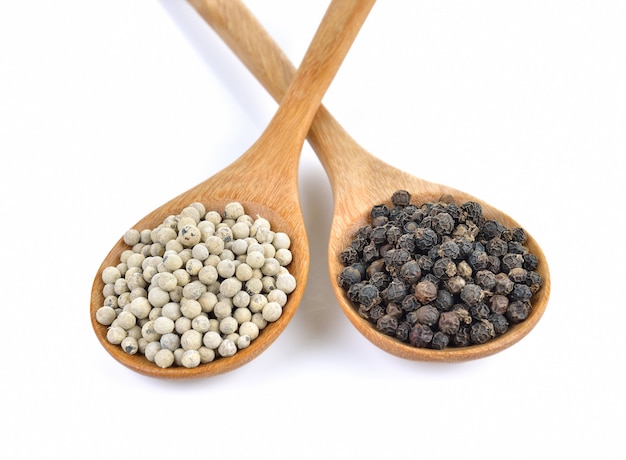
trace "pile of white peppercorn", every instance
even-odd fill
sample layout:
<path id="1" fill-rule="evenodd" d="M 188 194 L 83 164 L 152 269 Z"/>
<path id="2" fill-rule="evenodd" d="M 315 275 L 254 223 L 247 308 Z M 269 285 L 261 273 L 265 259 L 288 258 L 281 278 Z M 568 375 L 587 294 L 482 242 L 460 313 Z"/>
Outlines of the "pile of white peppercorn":
<path id="1" fill-rule="evenodd" d="M 233 202 L 226 205 L 221 213 L 214 210 L 207 211 L 202 203 L 194 203 L 183 209 L 179 215 L 167 217 L 156 229 L 128 230 L 123 239 L 130 247 L 121 254 L 119 265 L 105 268 L 102 273 L 104 303 L 96 312 L 96 320 L 107 328 L 107 340 L 130 354 L 141 354 L 161 368 L 176 366 L 192 368 L 219 358 L 231 356 L 250 345 L 268 324 L 279 319 L 288 296 L 296 288 L 296 280 L 287 268 L 292 259 L 289 236 L 285 233 L 274 231 L 266 218 L 248 216 L 240 203 Z"/>

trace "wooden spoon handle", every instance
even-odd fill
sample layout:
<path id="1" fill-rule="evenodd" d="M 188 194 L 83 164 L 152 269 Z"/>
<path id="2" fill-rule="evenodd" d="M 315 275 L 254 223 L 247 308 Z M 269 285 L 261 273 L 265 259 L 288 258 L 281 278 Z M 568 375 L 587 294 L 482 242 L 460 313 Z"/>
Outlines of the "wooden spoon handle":
<path id="1" fill-rule="evenodd" d="M 297 70 L 244 3 L 239 0 L 188 0 L 198 13 L 231 49 L 239 59 L 251 72 L 277 102 L 281 103 Z M 341 126 L 322 105 L 320 105 L 308 133 L 308 140 L 322 163 L 330 179 L 333 190 L 337 196 L 339 186 L 346 186 L 346 182 L 339 180 L 341 173 L 351 167 L 358 155 L 359 168 L 362 173 L 355 180 L 366 179 L 371 176 L 368 171 L 374 172 L 379 169 L 380 161 L 371 155 L 362 155 L 362 150 Z M 351 190 L 360 189 L 359 185 L 353 182 L 350 186 Z M 371 8 L 374 1 L 361 2 Z M 343 147 L 341 156 L 335 153 Z M 334 46 L 327 42 L 322 46 Z M 361 9 L 360 14 L 366 13 Z"/>

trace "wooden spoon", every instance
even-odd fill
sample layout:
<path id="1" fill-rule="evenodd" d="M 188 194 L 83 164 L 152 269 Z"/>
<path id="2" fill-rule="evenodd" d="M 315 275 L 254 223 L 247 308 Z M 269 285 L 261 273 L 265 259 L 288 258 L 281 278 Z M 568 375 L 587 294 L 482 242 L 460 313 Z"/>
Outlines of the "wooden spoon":
<path id="1" fill-rule="evenodd" d="M 167 216 L 179 214 L 183 208 L 197 201 L 202 202 L 208 210 L 223 210 L 226 203 L 237 201 L 243 204 L 247 213 L 252 216 L 259 215 L 269 220 L 274 230 L 287 233 L 291 237 L 293 261 L 288 268 L 297 281 L 297 287 L 290 295 L 279 320 L 268 325 L 248 348 L 238 351 L 233 357 L 221 358 L 195 368 L 175 367 L 162 369 L 139 354 L 131 355 L 124 352 L 120 346 L 109 343 L 106 338 L 107 328 L 96 321 L 94 312 L 103 305 L 103 283 L 101 273 L 105 267 L 119 264 L 121 251 L 128 249 L 121 238 L 105 258 L 94 280 L 91 296 L 91 318 L 93 329 L 104 348 L 119 362 L 140 373 L 155 377 L 183 378 L 209 376 L 232 370 L 250 361 L 267 348 L 287 326 L 300 302 L 306 285 L 310 261 L 308 242 L 300 206 L 297 178 L 300 153 L 310 125 L 322 98 L 367 16 L 375 0 L 333 0 L 330 5 L 303 60 L 300 70 L 295 76 L 279 108 L 265 131 L 249 150 L 233 163 L 215 175 L 156 209 L 139 221 L 134 227 L 139 230 L 158 226 Z M 229 8 L 230 0 L 216 0 L 210 2 L 215 8 L 225 10 Z"/>
<path id="2" fill-rule="evenodd" d="M 538 273 L 543 277 L 543 288 L 532 297 L 533 310 L 524 322 L 511 326 L 506 333 L 482 345 L 436 350 L 414 347 L 377 331 L 371 323 L 360 317 L 337 281 L 343 266 L 340 261 L 340 253 L 350 242 L 355 231 L 368 223 L 369 213 L 373 205 L 384 203 L 391 206 L 390 197 L 394 191 L 404 189 L 411 193 L 413 203 L 436 201 L 443 197 L 451 198 L 460 203 L 470 200 L 480 203 L 486 218 L 495 219 L 509 227 L 520 227 L 518 223 L 506 214 L 483 201 L 467 193 L 410 175 L 383 162 L 365 150 L 352 139 L 324 107 L 320 106 L 308 134 L 308 140 L 328 174 L 334 197 L 334 212 L 328 250 L 328 265 L 332 286 L 343 311 L 353 325 L 376 346 L 394 355 L 410 360 L 454 362 L 471 360 L 491 355 L 510 346 L 526 336 L 537 323 L 546 309 L 550 292 L 550 276 L 544 253 L 532 236 L 528 235 L 527 247 L 539 258 Z M 252 14 L 239 0 L 233 0 L 217 9 L 212 1 L 205 0 L 188 0 L 203 18 L 211 26 L 277 101 L 281 100 L 296 70 Z"/>

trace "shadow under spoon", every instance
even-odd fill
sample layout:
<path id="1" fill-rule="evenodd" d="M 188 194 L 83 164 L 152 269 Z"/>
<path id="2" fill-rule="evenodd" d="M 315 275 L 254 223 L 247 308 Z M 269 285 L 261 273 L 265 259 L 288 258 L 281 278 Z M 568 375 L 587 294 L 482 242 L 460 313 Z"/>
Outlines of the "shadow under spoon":
<path id="1" fill-rule="evenodd" d="M 322 164 L 329 178 L 334 198 L 334 209 L 328 251 L 328 268 L 332 286 L 341 308 L 354 327 L 373 344 L 386 351 L 401 358 L 422 361 L 457 362 L 485 357 L 503 350 L 516 343 L 528 334 L 541 318 L 547 306 L 550 293 L 550 275 L 544 251 L 528 232 L 526 245 L 539 261 L 537 270 L 543 281 L 542 288 L 532 296 L 532 310 L 525 321 L 511 325 L 507 332 L 485 343 L 463 347 L 447 347 L 442 350 L 415 347 L 378 331 L 374 324 L 360 316 L 344 290 L 337 281 L 343 267 L 340 258 L 341 252 L 349 245 L 356 231 L 369 223 L 370 209 L 377 204 L 391 204 L 390 198 L 397 189 L 410 191 L 413 203 L 435 202 L 444 197 L 459 203 L 474 201 L 481 205 L 485 219 L 493 219 L 510 228 L 521 227 L 514 219 L 484 201 L 457 189 L 413 176 L 386 163 L 371 154 L 354 141 L 321 104 L 309 130 L 307 138 Z M 295 72 L 294 67 L 242 1 L 234 0 L 217 8 L 214 2 L 207 0 L 187 0 L 197 11 L 268 91 L 277 102 L 282 100 Z"/>

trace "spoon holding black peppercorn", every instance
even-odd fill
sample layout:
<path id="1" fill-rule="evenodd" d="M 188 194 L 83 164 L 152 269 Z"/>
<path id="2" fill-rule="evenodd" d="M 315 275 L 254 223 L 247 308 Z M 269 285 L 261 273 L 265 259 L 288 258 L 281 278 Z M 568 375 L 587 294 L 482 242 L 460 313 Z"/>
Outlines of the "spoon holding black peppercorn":
<path id="1" fill-rule="evenodd" d="M 473 202 L 481 206 L 484 219 L 494 220 L 509 228 L 520 228 L 519 224 L 508 215 L 476 197 L 451 187 L 421 179 L 389 165 L 368 152 L 353 140 L 321 104 L 307 137 L 329 177 L 334 199 L 334 212 L 328 250 L 328 265 L 332 286 L 342 310 L 353 325 L 372 343 L 385 351 L 402 358 L 421 361 L 460 362 L 492 355 L 518 342 L 533 329 L 546 309 L 550 293 L 550 274 L 544 253 L 532 236 L 526 233 L 525 245 L 538 261 L 536 271 L 544 284 L 532 297 L 532 308 L 525 320 L 511 326 L 506 332 L 484 343 L 460 347 L 447 347 L 441 350 L 415 346 L 380 332 L 374 324 L 361 316 L 338 281 L 344 266 L 340 256 L 358 230 L 368 226 L 372 208 L 379 205 L 393 206 L 390 197 L 399 190 L 409 191 L 413 203 L 437 202 L 441 200 L 458 203 Z M 238 0 L 233 0 L 219 8 L 211 0 L 188 0 L 203 18 L 211 26 L 277 101 L 281 101 L 295 71 L 294 67 L 245 5 Z"/>
<path id="2" fill-rule="evenodd" d="M 161 368 L 140 353 L 130 354 L 107 340 L 107 327 L 96 320 L 96 312 L 104 303 L 102 274 L 105 268 L 118 265 L 123 251 L 130 248 L 121 238 L 104 260 L 94 280 L 91 296 L 91 322 L 98 339 L 107 351 L 119 362 L 140 373 L 154 377 L 177 378 L 205 377 L 226 372 L 245 364 L 265 350 L 287 326 L 301 300 L 307 281 L 310 257 L 307 238 L 300 206 L 297 181 L 299 158 L 309 127 L 323 96 L 376 0 L 332 0 L 304 57 L 300 69 L 286 90 L 284 99 L 263 134 L 247 151 L 228 167 L 148 214 L 133 227 L 138 230 L 157 228 L 168 216 L 176 216 L 186 207 L 197 202 L 202 203 L 209 212 L 223 210 L 228 203 L 237 202 L 243 205 L 248 215 L 262 217 L 270 222 L 273 230 L 286 233 L 291 239 L 292 262 L 287 266 L 297 283 L 294 291 L 290 292 L 279 319 L 269 324 L 249 346 L 241 349 L 231 356 L 219 357 L 213 361 L 193 367 L 178 366 Z M 211 3 L 216 9 L 226 11 L 231 8 L 231 0 L 216 0 Z M 256 37 L 248 34 L 247 39 L 253 41 Z"/>

